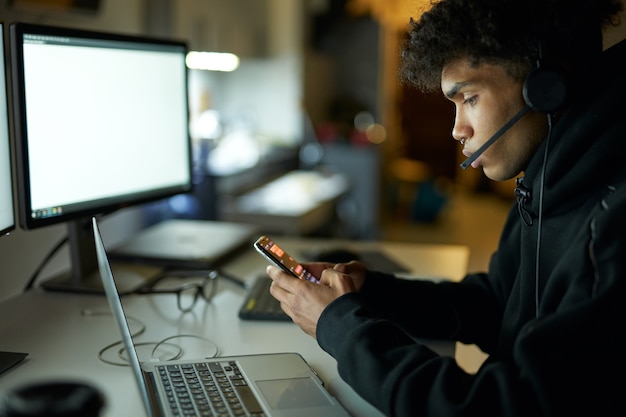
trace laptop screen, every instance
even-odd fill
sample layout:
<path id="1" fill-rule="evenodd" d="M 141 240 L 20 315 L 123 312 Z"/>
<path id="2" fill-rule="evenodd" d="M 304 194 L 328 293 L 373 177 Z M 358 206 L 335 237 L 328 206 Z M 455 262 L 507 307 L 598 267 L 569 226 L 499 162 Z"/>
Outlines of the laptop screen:
<path id="1" fill-rule="evenodd" d="M 99 229 L 95 216 L 92 220 L 93 233 L 95 240 L 96 253 L 98 262 L 98 266 L 107 298 L 114 317 L 122 334 L 123 342 L 126 348 L 129 362 L 139 387 L 141 397 L 149 417 L 153 417 L 152 407 L 138 356 L 135 350 L 129 325 L 125 317 L 123 308 L 115 282 L 104 244 Z"/>

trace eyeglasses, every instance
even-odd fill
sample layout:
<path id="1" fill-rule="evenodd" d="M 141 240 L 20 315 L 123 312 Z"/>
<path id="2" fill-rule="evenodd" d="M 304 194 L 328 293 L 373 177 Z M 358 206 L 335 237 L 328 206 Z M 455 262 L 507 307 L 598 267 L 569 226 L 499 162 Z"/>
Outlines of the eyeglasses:
<path id="1" fill-rule="evenodd" d="M 135 294 L 177 294 L 177 306 L 181 312 L 188 312 L 194 309 L 197 302 L 198 298 L 203 298 L 207 303 L 211 301 L 216 291 L 218 273 L 214 270 L 201 272 L 203 271 L 166 271 L 152 279 L 149 283 L 135 290 Z M 184 279 L 188 280 L 196 278 L 196 281 L 188 281 L 182 284 L 174 285 L 173 280 Z"/>

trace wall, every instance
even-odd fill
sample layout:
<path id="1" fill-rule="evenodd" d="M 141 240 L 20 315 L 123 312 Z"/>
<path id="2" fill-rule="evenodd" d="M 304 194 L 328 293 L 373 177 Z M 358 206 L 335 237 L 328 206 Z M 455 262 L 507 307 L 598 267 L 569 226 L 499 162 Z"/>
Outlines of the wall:
<path id="1" fill-rule="evenodd" d="M 143 33 L 145 28 L 144 8 L 149 0 L 100 0 L 100 10 L 96 13 L 92 13 L 50 9 L 42 7 L 11 6 L 12 0 L 0 0 L 0 18 L 6 23 L 13 21 L 21 21 L 42 24 L 68 26 L 80 28 L 123 32 L 130 33 Z"/>
<path id="2" fill-rule="evenodd" d="M 244 7 L 237 1 L 228 0 L 218 11 L 207 11 L 205 0 L 183 0 L 177 9 L 176 27 L 172 30 L 176 35 L 191 39 L 191 49 L 213 50 L 238 53 L 241 58 L 240 68 L 231 73 L 192 71 L 190 81 L 193 85 L 190 96 L 192 119 L 207 108 L 216 110 L 225 123 L 235 124 L 243 122 L 249 124 L 248 128 L 261 140 L 273 141 L 278 144 L 298 145 L 302 135 L 301 103 L 303 98 L 302 78 L 303 68 L 302 55 L 301 4 L 290 0 L 256 0 L 254 8 Z M 220 28 L 225 28 L 224 33 L 213 35 Z M 207 27 L 204 31 L 194 29 L 194 27 Z M 184 25 L 184 21 L 190 21 L 193 25 Z"/>

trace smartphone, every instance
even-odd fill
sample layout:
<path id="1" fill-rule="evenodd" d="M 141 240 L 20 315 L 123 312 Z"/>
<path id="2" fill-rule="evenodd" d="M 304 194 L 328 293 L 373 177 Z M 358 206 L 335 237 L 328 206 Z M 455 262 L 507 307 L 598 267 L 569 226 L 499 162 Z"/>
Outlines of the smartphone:
<path id="1" fill-rule="evenodd" d="M 277 266 L 286 272 L 297 278 L 317 283 L 319 283 L 318 279 L 308 271 L 298 262 L 267 236 L 261 236 L 255 241 L 254 246 L 258 252 L 273 264 Z"/>

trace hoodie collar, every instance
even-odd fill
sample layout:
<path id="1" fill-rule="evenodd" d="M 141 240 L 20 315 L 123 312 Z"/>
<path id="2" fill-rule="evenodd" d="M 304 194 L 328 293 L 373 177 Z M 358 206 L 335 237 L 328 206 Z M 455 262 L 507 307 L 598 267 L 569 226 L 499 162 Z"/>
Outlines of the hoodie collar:
<path id="1" fill-rule="evenodd" d="M 624 169 L 623 156 L 619 151 L 623 145 L 624 135 L 626 128 L 626 102 L 623 98 L 626 91 L 626 81 L 621 63 L 626 59 L 626 39 L 603 53 L 598 65 L 577 80 L 570 95 L 572 101 L 552 129 L 550 141 L 544 140 L 531 159 L 523 177 L 517 180 L 517 186 L 515 192 L 521 217 L 526 224 L 531 225 L 539 210 L 539 193 L 543 185 L 544 189 L 543 213 L 567 211 L 580 204 L 601 187 L 609 184 L 618 171 Z M 545 179 L 542 186 L 541 178 L 545 148 L 550 143 L 547 156 Z"/>

